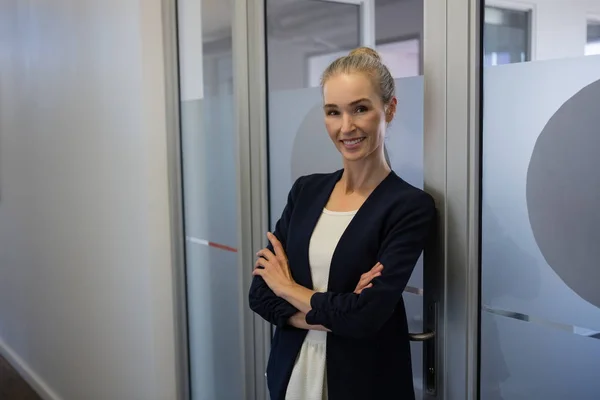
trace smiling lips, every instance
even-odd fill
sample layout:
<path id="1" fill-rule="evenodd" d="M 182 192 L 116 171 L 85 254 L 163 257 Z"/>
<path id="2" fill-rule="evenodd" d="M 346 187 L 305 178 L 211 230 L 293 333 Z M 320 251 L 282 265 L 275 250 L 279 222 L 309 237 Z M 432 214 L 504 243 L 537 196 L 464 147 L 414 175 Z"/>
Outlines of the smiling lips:
<path id="1" fill-rule="evenodd" d="M 342 140 L 341 141 L 346 149 L 351 150 L 358 148 L 360 145 L 365 139 L 365 137 L 361 137 L 361 138 L 348 139 Z"/>

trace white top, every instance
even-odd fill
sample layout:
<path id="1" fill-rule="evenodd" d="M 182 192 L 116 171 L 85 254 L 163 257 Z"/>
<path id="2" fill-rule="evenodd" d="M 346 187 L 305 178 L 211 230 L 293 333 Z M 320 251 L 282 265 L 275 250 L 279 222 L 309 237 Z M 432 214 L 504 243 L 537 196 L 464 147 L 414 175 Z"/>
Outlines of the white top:
<path id="1" fill-rule="evenodd" d="M 327 332 L 313 330 L 309 330 L 295 363 L 286 393 L 286 400 L 327 400 L 326 361 L 326 344 Z M 329 271 L 332 258 L 336 247 L 342 235 L 357 211 L 349 212 L 335 212 L 324 209 L 322 214 L 312 234 L 309 246 L 309 261 L 313 285 L 313 290 L 320 292 L 326 292 L 328 288 Z"/>

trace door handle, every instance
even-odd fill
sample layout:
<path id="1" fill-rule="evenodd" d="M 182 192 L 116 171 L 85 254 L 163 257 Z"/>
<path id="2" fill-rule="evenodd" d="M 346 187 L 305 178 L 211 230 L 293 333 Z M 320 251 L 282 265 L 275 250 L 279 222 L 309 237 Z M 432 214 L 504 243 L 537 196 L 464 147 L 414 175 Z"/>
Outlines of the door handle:
<path id="1" fill-rule="evenodd" d="M 415 342 L 422 342 L 433 339 L 436 335 L 434 331 L 427 331 L 429 332 L 415 333 L 409 333 L 409 340 Z"/>
<path id="2" fill-rule="evenodd" d="M 424 389 L 429 396 L 437 396 L 437 372 L 436 361 L 437 357 L 436 352 L 436 338 L 438 314 L 438 303 L 435 301 L 430 303 L 426 310 L 425 317 L 424 332 L 418 333 L 409 333 L 409 340 L 412 342 L 423 342 L 423 353 L 424 361 L 423 365 L 424 369 L 423 373 L 424 383 Z"/>

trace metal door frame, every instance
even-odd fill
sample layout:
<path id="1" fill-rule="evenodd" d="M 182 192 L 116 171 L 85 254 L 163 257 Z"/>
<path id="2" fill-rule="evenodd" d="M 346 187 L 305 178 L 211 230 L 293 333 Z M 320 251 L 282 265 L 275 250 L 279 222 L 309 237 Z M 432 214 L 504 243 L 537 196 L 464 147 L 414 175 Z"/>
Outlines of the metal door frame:
<path id="1" fill-rule="evenodd" d="M 435 264 L 426 266 L 436 271 L 441 302 L 438 320 L 437 348 L 438 354 L 438 398 L 451 400 L 478 399 L 480 282 L 479 271 L 480 243 L 479 227 L 480 221 L 480 106 L 481 76 L 480 72 L 481 36 L 481 9 L 479 0 L 453 0 L 437 1 L 425 0 L 424 66 L 425 84 L 425 189 L 435 197 L 439 212 L 439 231 Z"/>
<path id="2" fill-rule="evenodd" d="M 183 195 L 180 130 L 180 100 L 177 7 L 177 0 L 162 0 L 161 5 L 162 17 L 165 84 L 165 127 L 167 143 L 167 157 L 171 238 L 171 261 L 173 281 L 174 329 L 175 337 L 174 350 L 176 395 L 176 399 L 187 400 L 191 398 L 188 334 L 187 301 L 187 295 L 185 261 L 185 238 L 183 208 Z"/>

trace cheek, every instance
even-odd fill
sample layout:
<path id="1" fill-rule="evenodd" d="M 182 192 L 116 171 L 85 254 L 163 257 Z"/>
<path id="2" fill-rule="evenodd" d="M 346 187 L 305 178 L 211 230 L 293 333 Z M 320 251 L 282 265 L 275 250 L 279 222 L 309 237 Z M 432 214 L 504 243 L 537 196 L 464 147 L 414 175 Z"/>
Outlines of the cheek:
<path id="1" fill-rule="evenodd" d="M 339 125 L 336 121 L 327 119 L 325 121 L 325 127 L 329 135 L 334 141 L 337 136 L 337 132 L 339 131 Z"/>
<path id="2" fill-rule="evenodd" d="M 382 129 L 382 121 L 378 114 L 373 114 L 364 117 L 362 129 L 367 132 L 371 136 L 380 136 Z"/>

